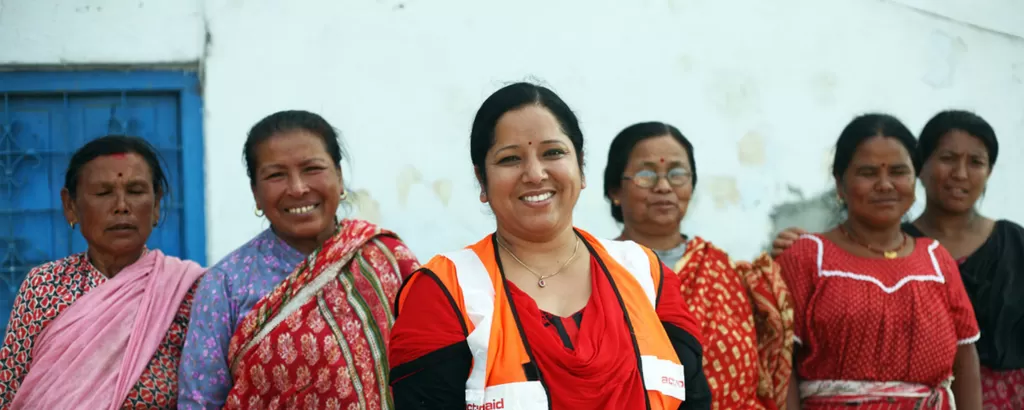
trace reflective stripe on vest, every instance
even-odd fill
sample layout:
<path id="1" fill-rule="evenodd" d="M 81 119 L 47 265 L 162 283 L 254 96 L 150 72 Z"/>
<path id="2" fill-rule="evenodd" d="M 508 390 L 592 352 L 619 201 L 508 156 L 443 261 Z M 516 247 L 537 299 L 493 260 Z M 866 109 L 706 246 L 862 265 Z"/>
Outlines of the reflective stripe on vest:
<path id="1" fill-rule="evenodd" d="M 547 393 L 540 381 L 526 381 L 486 386 L 488 356 L 495 305 L 495 286 L 484 264 L 472 248 L 462 250 L 441 254 L 455 265 L 456 277 L 463 296 L 464 308 L 469 321 L 473 324 L 473 329 L 467 337 L 467 342 L 473 358 L 473 363 L 466 385 L 466 395 L 467 409 L 548 409 Z M 650 303 L 650 309 L 656 309 L 657 292 L 652 274 L 651 261 L 644 249 L 635 243 L 599 240 L 600 244 L 610 256 L 628 272 L 637 281 Z M 641 355 L 639 363 L 646 388 L 677 399 L 681 401 L 685 399 L 684 369 L 682 365 L 650 355 Z"/>
<path id="2" fill-rule="evenodd" d="M 641 286 L 648 299 L 651 303 L 652 308 L 656 307 L 657 301 L 657 291 L 655 288 L 651 270 L 651 263 L 645 251 L 638 245 L 634 242 L 612 241 L 601 239 L 597 239 L 605 249 L 607 253 L 628 271 Z"/>

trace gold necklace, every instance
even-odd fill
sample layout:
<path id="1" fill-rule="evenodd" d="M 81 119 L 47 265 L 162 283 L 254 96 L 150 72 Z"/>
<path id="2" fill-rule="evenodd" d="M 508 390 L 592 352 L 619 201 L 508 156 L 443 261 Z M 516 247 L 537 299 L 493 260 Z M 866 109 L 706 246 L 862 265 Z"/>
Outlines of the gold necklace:
<path id="1" fill-rule="evenodd" d="M 549 275 L 543 275 L 539 274 L 521 260 L 510 250 L 502 243 L 504 241 L 499 237 L 498 243 L 500 247 L 506 251 L 509 255 L 538 279 L 537 284 L 540 288 L 546 287 L 546 283 L 545 279 L 550 278 L 562 272 L 569 263 L 576 258 L 579 245 L 579 238 L 577 237 L 572 255 L 567 259 L 557 271 Z"/>
<path id="2" fill-rule="evenodd" d="M 843 224 L 839 224 L 839 229 L 849 240 L 873 252 L 878 253 L 883 255 L 885 259 L 896 259 L 901 251 L 903 250 L 907 243 L 908 234 L 901 232 L 902 241 L 896 248 L 889 250 L 879 249 L 867 243 L 856 238 L 845 228 Z"/>

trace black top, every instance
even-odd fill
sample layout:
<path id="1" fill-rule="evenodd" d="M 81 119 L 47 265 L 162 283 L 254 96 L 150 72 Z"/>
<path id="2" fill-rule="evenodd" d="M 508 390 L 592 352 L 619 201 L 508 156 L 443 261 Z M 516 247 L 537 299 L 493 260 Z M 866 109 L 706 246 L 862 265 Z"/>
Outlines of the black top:
<path id="1" fill-rule="evenodd" d="M 968 296 L 972 303 L 981 333 L 981 337 L 976 344 L 981 365 L 994 370 L 1009 370 L 1024 369 L 1024 228 L 1012 221 L 998 220 L 989 238 L 971 255 L 958 261 L 961 276 Z M 924 233 L 911 223 L 904 223 L 901 228 L 913 237 L 926 237 Z"/>

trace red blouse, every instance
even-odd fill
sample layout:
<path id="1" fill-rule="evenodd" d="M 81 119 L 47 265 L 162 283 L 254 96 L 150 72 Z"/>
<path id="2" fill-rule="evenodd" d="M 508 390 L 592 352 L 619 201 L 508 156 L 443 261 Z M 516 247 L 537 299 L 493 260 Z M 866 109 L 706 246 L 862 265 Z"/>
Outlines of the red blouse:
<path id="1" fill-rule="evenodd" d="M 974 343 L 979 337 L 979 329 L 956 264 L 946 249 L 933 239 L 917 238 L 911 255 L 893 260 L 866 258 L 852 255 L 820 235 L 809 235 L 802 238 L 777 259 L 795 302 L 794 317 L 798 376 L 804 380 L 897 381 L 935 386 L 951 376 L 958 345 Z"/>

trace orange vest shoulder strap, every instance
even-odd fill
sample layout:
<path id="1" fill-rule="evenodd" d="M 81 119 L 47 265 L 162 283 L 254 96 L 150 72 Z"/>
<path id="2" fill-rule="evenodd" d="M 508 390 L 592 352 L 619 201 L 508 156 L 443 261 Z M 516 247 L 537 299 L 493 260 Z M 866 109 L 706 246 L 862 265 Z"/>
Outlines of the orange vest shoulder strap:
<path id="1" fill-rule="evenodd" d="M 408 276 L 403 283 L 398 291 L 394 308 L 394 315 L 397 318 L 406 305 L 406 300 L 409 295 L 408 289 L 418 281 L 425 280 L 429 281 L 433 280 L 437 281 L 442 291 L 448 295 L 456 305 L 457 310 L 464 311 L 461 294 L 456 281 L 455 276 L 454 267 L 450 261 L 442 255 L 434 255 L 430 260 Z"/>
<path id="2" fill-rule="evenodd" d="M 584 231 L 580 230 L 581 234 L 595 250 L 606 264 L 610 262 L 616 263 L 635 279 L 642 289 L 652 306 L 656 306 L 658 293 L 661 282 L 661 269 L 656 256 L 648 249 L 632 241 L 616 241 L 597 238 Z"/>
<path id="3" fill-rule="evenodd" d="M 476 292 L 474 296 L 478 294 L 482 285 L 491 286 L 490 296 L 493 301 L 493 287 L 487 277 L 487 269 L 476 255 L 489 239 L 489 236 L 475 244 L 460 250 L 436 255 L 407 278 L 399 290 L 397 297 L 394 311 L 396 318 L 404 307 L 408 292 L 405 290 L 417 280 L 433 280 L 425 276 L 433 276 L 454 303 L 469 333 L 473 332 L 475 324 L 470 313 L 480 309 L 475 305 L 468 308 L 465 293 L 467 289 Z M 479 275 L 472 273 L 484 271 L 484 277 L 482 281 Z M 462 275 L 458 274 L 460 270 L 467 271 Z"/>

